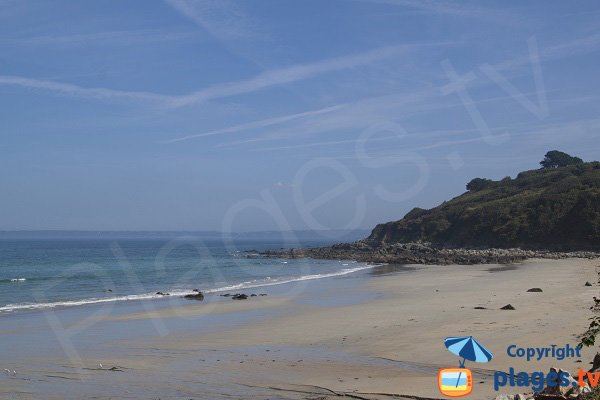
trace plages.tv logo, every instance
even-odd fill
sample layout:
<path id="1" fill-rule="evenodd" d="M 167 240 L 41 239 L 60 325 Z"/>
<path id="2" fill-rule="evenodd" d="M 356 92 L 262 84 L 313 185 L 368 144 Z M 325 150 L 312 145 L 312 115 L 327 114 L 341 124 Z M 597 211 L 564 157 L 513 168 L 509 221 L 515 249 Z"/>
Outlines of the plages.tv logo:
<path id="1" fill-rule="evenodd" d="M 447 337 L 444 341 L 446 348 L 454 354 L 462 358 L 458 368 L 444 368 L 439 370 L 438 375 L 438 386 L 441 393 L 446 396 L 453 397 L 458 397 L 465 396 L 471 393 L 473 388 L 473 378 L 471 370 L 465 367 L 466 360 L 477 362 L 488 362 L 493 358 L 493 354 L 471 336 L 463 336 L 461 337 Z"/>

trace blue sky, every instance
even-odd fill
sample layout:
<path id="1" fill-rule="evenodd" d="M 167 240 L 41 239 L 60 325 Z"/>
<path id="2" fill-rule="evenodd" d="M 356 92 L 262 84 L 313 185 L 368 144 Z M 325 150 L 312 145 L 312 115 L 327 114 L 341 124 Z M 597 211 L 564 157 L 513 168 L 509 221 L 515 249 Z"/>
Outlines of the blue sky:
<path id="1" fill-rule="evenodd" d="M 467 181 L 476 176 L 498 179 L 536 166 L 547 150 L 560 149 L 588 160 L 599 159 L 600 6 L 595 2 L 532 1 L 434 2 L 411 0 L 246 1 L 210 0 L 31 1 L 0 0 L 0 229 L 169 230 L 238 230 L 371 228 L 375 223 L 398 219 L 415 206 L 427 208 L 462 192 Z"/>

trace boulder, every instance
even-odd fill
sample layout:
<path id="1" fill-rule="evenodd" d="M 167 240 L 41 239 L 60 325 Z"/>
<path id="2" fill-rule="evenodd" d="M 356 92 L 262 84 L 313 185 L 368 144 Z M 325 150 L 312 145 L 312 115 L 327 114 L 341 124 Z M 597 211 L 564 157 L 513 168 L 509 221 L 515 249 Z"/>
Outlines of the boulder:
<path id="1" fill-rule="evenodd" d="M 197 293 L 185 295 L 184 297 L 185 299 L 196 300 L 200 301 L 204 300 L 204 296 L 202 292 L 197 292 Z"/>

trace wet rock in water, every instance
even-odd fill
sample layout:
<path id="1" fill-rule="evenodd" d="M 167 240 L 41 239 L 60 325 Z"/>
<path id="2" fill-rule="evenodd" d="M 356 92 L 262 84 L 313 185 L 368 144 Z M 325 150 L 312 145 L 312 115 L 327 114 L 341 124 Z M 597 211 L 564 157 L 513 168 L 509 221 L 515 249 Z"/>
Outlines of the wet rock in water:
<path id="1" fill-rule="evenodd" d="M 183 297 L 186 299 L 202 301 L 204 298 L 204 296 L 202 292 L 197 292 L 197 293 L 186 295 Z"/>
<path id="2" fill-rule="evenodd" d="M 484 310 L 488 308 L 480 306 L 479 306 L 477 306 L 475 307 L 473 308 L 479 310 Z"/>
<path id="3" fill-rule="evenodd" d="M 245 294 L 236 294 L 232 296 L 232 299 L 237 300 L 244 300 L 248 299 L 248 296 Z"/>
<path id="4" fill-rule="evenodd" d="M 536 288 L 538 287 L 535 288 L 531 288 L 526 291 L 528 292 L 542 292 L 544 291 L 540 288 Z"/>
<path id="5" fill-rule="evenodd" d="M 591 284 L 588 280 L 585 284 L 585 286 L 592 286 L 592 282 Z"/>
<path id="6" fill-rule="evenodd" d="M 255 294 L 251 294 L 251 297 L 257 297 L 257 295 Z"/>
<path id="7" fill-rule="evenodd" d="M 171 294 L 162 292 L 158 291 L 160 292 L 156 292 L 156 295 L 164 296 L 168 296 Z"/>
<path id="8" fill-rule="evenodd" d="M 260 296 L 267 296 L 267 294 L 265 293 L 261 293 Z"/>
<path id="9" fill-rule="evenodd" d="M 225 297 L 229 297 L 232 295 L 229 293 L 225 293 L 227 294 L 222 294 L 219 296 Z"/>
<path id="10" fill-rule="evenodd" d="M 516 310 L 516 308 L 510 304 L 508 304 L 500 308 L 502 310 Z"/>
<path id="11" fill-rule="evenodd" d="M 197 293 L 201 293 L 199 289 L 192 289 L 192 291 Z"/>

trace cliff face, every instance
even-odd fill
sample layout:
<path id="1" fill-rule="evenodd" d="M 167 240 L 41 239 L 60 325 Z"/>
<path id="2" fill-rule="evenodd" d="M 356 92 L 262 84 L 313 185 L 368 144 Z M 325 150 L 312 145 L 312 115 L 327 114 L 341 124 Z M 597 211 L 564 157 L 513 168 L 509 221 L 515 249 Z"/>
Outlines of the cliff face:
<path id="1" fill-rule="evenodd" d="M 485 247 L 508 248 L 517 247 L 533 249 L 574 250 L 600 250 L 600 162 L 583 163 L 578 158 L 576 164 L 521 172 L 514 180 L 508 177 L 498 181 L 476 178 L 467 185 L 467 192 L 430 210 L 415 208 L 401 220 L 377 225 L 366 241 L 375 244 L 387 244 L 423 241 L 446 247 Z"/>

